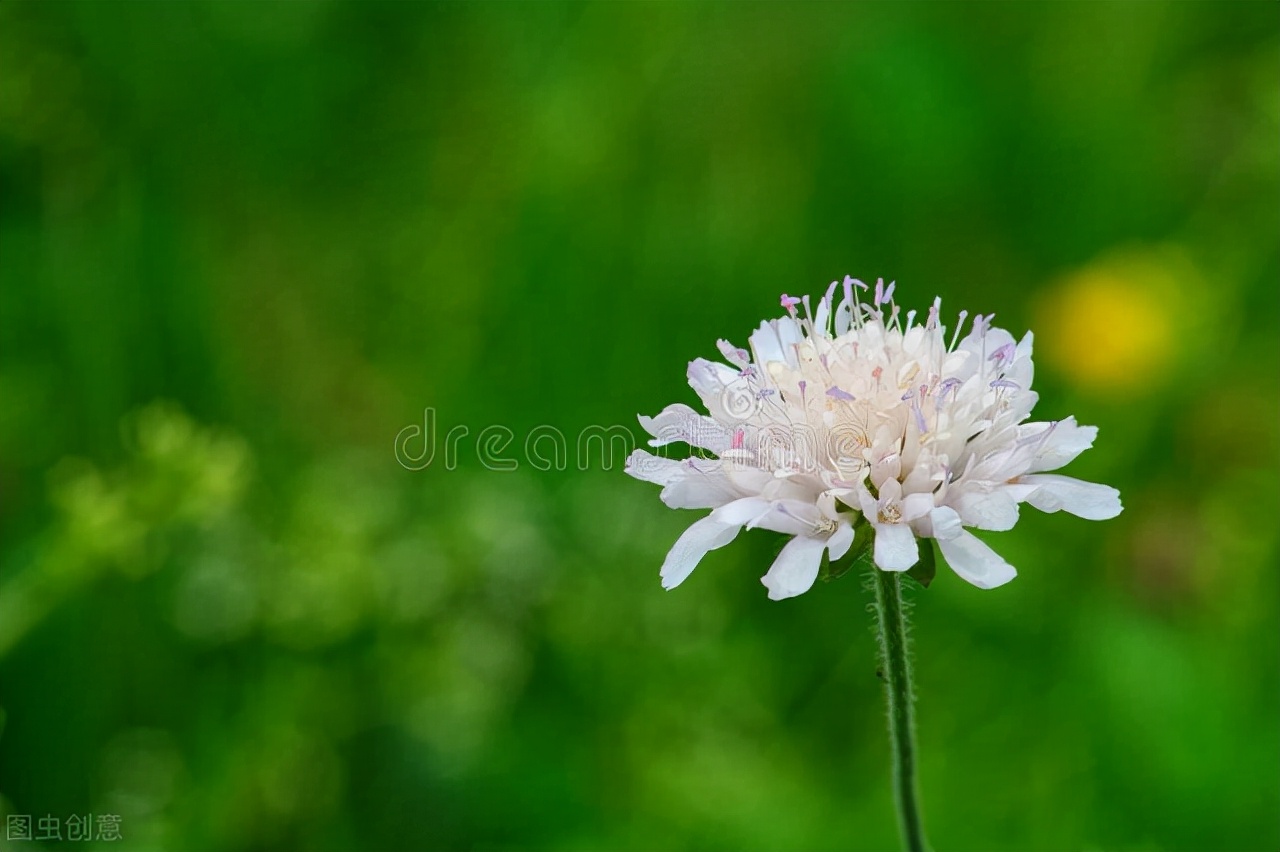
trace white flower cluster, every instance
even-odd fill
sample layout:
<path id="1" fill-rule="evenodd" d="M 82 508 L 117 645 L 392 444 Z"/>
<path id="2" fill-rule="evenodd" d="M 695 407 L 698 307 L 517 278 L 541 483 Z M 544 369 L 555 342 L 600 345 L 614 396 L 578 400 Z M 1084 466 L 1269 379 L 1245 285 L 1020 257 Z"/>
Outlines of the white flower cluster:
<path id="1" fill-rule="evenodd" d="M 773 600 L 807 592 L 818 576 L 824 551 L 833 562 L 849 552 L 861 516 L 874 527 L 874 564 L 887 571 L 906 571 L 919 561 L 917 538 L 933 538 L 954 572 L 982 589 L 1011 581 L 1016 570 L 966 528 L 1003 531 L 1014 527 L 1023 501 L 1045 512 L 1065 511 L 1094 521 L 1114 517 L 1122 510 L 1116 489 L 1048 473 L 1066 464 L 1093 444 L 1097 427 L 1078 426 L 1073 418 L 1052 422 L 1026 422 L 1038 396 L 1032 389 L 1031 333 L 1018 342 L 1006 331 L 991 325 L 992 316 L 975 315 L 966 337 L 958 337 L 967 316 L 963 311 L 949 343 L 936 300 L 921 323 L 913 310 L 903 316 L 881 280 L 874 289 L 848 276 L 833 284 L 813 311 L 808 298 L 781 297 L 788 316 L 764 322 L 750 337 L 749 351 L 718 342 L 726 364 L 699 359 L 691 362 L 687 378 L 709 414 L 678 404 L 640 421 L 655 448 L 682 441 L 707 453 L 676 461 L 638 450 L 627 460 L 630 475 L 663 486 L 661 497 L 668 507 L 713 510 L 679 537 L 660 571 L 664 587 L 673 588 L 684 580 L 708 551 L 729 544 L 743 528 L 762 528 L 793 536 L 762 580 Z"/>

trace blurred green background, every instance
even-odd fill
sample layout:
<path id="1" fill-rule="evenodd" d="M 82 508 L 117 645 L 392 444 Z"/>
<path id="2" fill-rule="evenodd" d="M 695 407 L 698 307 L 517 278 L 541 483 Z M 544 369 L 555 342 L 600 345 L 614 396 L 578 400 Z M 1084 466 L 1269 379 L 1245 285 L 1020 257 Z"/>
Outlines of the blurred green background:
<path id="1" fill-rule="evenodd" d="M 1016 530 L 989 539 L 1022 573 L 1000 591 L 980 592 L 945 570 L 914 607 L 926 824 L 939 850 L 1274 850 L 1280 847 L 1280 622 L 1277 365 L 1280 361 L 1280 20 L 1274 3 L 811 4 L 3 3 L 0 11 L 0 812 L 31 815 L 120 814 L 126 849 L 185 850 L 884 850 L 896 847 L 884 718 L 865 590 L 851 577 L 774 604 L 758 582 L 779 542 L 768 533 L 743 535 L 670 594 L 656 580 L 665 551 L 696 514 L 664 509 L 654 487 L 610 469 L 488 471 L 473 440 L 490 423 L 524 436 L 541 424 L 574 434 L 689 401 L 684 365 L 778 312 L 778 293 L 817 292 L 842 274 L 896 279 L 904 307 L 996 312 L 999 326 L 1037 332 L 1039 420 L 1073 415 L 1102 427 L 1098 445 L 1066 472 L 1119 486 L 1127 511 L 1107 524 L 1027 511 Z M 439 431 L 468 426 L 455 468 L 404 469 L 392 443 L 431 406 Z"/>

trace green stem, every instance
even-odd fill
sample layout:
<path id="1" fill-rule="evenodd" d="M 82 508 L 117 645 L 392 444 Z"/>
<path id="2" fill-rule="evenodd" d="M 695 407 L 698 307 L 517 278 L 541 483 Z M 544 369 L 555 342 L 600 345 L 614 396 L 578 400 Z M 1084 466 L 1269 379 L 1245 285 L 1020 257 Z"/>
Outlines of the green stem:
<path id="1" fill-rule="evenodd" d="M 916 764 L 913 707 L 914 693 L 906 624 L 901 588 L 901 573 L 872 568 L 879 639 L 888 704 L 889 728 L 893 757 L 893 777 L 895 798 L 904 847 L 909 852 L 926 852 L 927 846 L 922 825 L 916 779 Z"/>

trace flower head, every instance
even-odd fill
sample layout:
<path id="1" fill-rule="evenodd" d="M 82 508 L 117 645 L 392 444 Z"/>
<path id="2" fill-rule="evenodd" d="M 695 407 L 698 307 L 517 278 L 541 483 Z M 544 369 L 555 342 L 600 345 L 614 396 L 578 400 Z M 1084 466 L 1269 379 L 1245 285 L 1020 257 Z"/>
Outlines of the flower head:
<path id="1" fill-rule="evenodd" d="M 832 285 L 813 310 L 809 298 L 781 297 L 787 316 L 763 322 L 743 349 L 719 340 L 724 363 L 699 359 L 690 363 L 688 378 L 708 414 L 678 403 L 640 421 L 658 448 L 680 441 L 707 453 L 676 461 L 638 449 L 627 459 L 631 476 L 663 486 L 661 497 L 669 507 L 713 510 L 679 537 L 660 570 L 667 589 L 683 581 L 707 552 L 730 543 L 741 529 L 762 528 L 793 536 L 762 580 L 774 600 L 807 592 L 818 576 L 824 553 L 834 562 L 850 551 L 857 527 L 865 523 L 874 528 L 873 560 L 881 570 L 906 571 L 919 561 L 919 538 L 933 538 L 955 573 L 982 589 L 1011 581 L 1017 571 L 965 527 L 1003 531 L 1015 526 L 1021 502 L 1047 512 L 1065 511 L 1094 521 L 1114 517 L 1122 510 L 1116 489 L 1045 472 L 1064 466 L 1092 444 L 1098 429 L 1074 421 L 1026 422 L 1038 396 L 1032 390 L 1031 333 L 1019 341 L 991 323 L 994 315 L 975 315 L 964 338 L 965 311 L 950 337 L 939 319 L 940 299 L 919 322 L 915 310 L 903 316 L 893 299 L 894 285 L 877 282 L 874 289 L 848 276 Z"/>

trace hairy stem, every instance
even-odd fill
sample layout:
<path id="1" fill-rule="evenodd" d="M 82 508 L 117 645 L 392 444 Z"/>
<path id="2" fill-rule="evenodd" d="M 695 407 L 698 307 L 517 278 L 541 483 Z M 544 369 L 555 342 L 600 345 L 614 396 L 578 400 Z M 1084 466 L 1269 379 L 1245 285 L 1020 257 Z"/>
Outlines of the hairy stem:
<path id="1" fill-rule="evenodd" d="M 913 709 L 913 679 L 908 648 L 907 628 L 901 589 L 901 574 L 872 568 L 881 658 L 888 703 L 889 730 L 893 760 L 893 778 L 895 798 L 904 847 L 909 852 L 925 852 L 927 847 L 921 818 L 916 778 L 916 763 Z"/>

